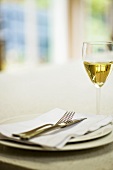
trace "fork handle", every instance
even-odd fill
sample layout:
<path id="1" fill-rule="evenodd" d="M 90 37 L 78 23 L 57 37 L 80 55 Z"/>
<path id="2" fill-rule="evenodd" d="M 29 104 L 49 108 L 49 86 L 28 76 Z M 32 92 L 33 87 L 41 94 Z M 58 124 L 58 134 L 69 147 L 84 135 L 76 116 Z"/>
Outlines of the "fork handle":
<path id="1" fill-rule="evenodd" d="M 31 132 L 26 134 L 26 133 L 19 134 L 18 138 L 19 136 L 20 138 L 20 139 L 24 140 L 28 140 L 36 136 L 40 136 L 39 135 L 53 130 L 61 128 L 62 127 L 58 124 L 54 124 L 56 125 L 52 125 L 51 127 L 47 127 L 43 129 L 42 128 L 37 130 L 36 132 L 36 130 L 31 133 Z"/>

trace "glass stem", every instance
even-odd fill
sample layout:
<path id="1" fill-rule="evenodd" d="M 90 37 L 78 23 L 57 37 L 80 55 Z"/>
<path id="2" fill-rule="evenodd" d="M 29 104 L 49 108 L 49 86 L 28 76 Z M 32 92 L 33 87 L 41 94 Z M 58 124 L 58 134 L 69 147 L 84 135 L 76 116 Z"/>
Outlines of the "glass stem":
<path id="1" fill-rule="evenodd" d="M 100 88 L 96 88 L 96 111 L 98 115 L 100 112 L 100 103 L 101 93 L 101 89 Z"/>

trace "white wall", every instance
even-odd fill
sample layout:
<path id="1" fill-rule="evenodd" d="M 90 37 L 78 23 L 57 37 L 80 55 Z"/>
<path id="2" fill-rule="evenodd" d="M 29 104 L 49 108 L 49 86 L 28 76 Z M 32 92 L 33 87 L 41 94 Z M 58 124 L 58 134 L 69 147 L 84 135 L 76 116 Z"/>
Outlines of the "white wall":
<path id="1" fill-rule="evenodd" d="M 51 16 L 52 21 L 51 19 L 52 26 L 51 24 L 52 30 L 51 28 L 52 34 L 52 41 L 51 39 L 52 47 L 52 62 L 55 63 L 63 63 L 67 61 L 69 56 L 68 41 L 68 0 L 53 0 L 52 3 L 52 5 L 51 10 L 52 8 L 51 14 L 52 18 Z"/>
<path id="2" fill-rule="evenodd" d="M 26 55 L 26 60 L 25 60 L 27 64 L 31 65 L 33 64 L 37 64 L 38 60 L 38 50 L 37 35 L 38 34 L 36 26 L 37 26 L 36 23 L 36 3 L 35 5 L 36 1 L 34 0 L 25 0 L 25 36 L 26 46 L 26 50 L 25 50 L 26 52 L 25 57 Z"/>

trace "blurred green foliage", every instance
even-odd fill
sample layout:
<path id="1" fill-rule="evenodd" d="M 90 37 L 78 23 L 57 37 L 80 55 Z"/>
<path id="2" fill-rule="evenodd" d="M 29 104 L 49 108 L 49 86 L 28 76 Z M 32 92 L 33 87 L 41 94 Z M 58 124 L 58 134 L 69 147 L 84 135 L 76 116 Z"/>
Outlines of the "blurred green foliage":
<path id="1" fill-rule="evenodd" d="M 109 9 L 109 6 L 111 2 L 111 0 L 86 0 L 86 10 L 88 15 L 87 16 L 87 21 L 85 22 L 86 24 L 85 34 L 85 38 L 89 41 L 96 41 L 100 40 L 104 41 L 105 40 L 109 40 L 110 34 L 108 26 L 107 13 Z"/>
<path id="2" fill-rule="evenodd" d="M 51 0 L 36 0 L 37 7 L 39 8 L 43 8 L 44 9 L 49 7 L 51 2 Z"/>
<path id="3" fill-rule="evenodd" d="M 110 4 L 111 0 L 89 0 L 91 1 L 92 15 L 101 15 L 99 14 L 104 15 L 105 14 L 106 8 L 109 4 Z"/>

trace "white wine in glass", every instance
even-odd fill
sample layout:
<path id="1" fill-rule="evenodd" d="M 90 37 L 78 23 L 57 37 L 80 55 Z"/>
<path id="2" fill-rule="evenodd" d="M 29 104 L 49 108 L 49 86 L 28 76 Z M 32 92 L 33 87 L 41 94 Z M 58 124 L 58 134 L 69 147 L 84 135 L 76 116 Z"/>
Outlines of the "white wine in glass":
<path id="1" fill-rule="evenodd" d="M 93 83 L 97 89 L 96 105 L 97 109 L 97 114 L 101 113 L 100 112 L 100 87 L 102 87 L 106 81 L 112 69 L 113 62 L 112 64 L 113 56 L 113 42 L 84 42 L 83 45 L 83 49 L 82 54 L 84 66 L 87 73 L 90 79 Z"/>

